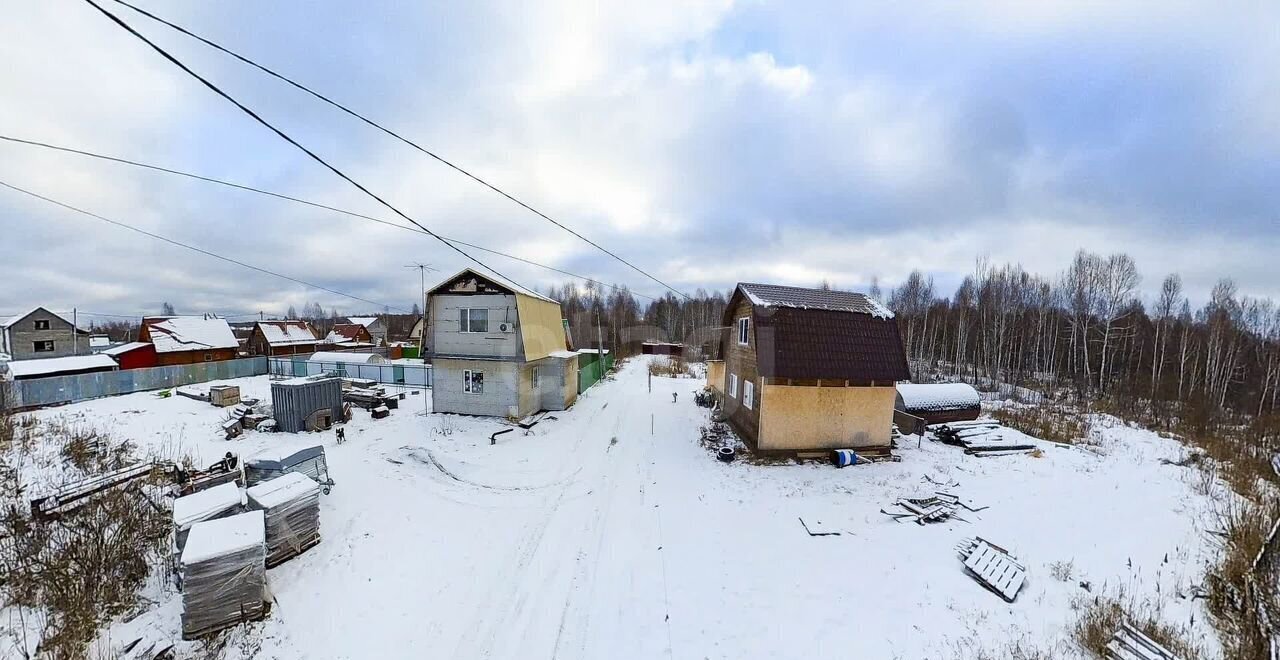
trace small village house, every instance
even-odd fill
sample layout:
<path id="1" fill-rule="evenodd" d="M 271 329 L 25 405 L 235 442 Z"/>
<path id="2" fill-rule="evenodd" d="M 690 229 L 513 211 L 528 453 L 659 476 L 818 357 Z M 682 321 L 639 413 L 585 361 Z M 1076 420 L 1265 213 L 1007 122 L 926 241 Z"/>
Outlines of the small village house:
<path id="1" fill-rule="evenodd" d="M 322 347 L 327 350 L 331 348 L 371 348 L 375 345 L 370 334 L 365 326 L 360 324 L 335 324 L 322 343 L 328 346 Z"/>
<path id="2" fill-rule="evenodd" d="M 564 410 L 577 398 L 578 354 L 568 351 L 559 302 L 467 268 L 428 292 L 427 336 L 433 367 L 432 401 L 435 412 L 498 416 L 519 419 L 542 410 Z"/>
<path id="3" fill-rule="evenodd" d="M 0 320 L 0 353 L 8 354 L 12 360 L 20 360 L 85 355 L 90 354 L 90 333 L 73 325 L 71 321 L 42 307 L 38 307 L 26 312 Z"/>
<path id="4" fill-rule="evenodd" d="M 310 323 L 300 320 L 284 320 L 282 321 L 260 321 L 255 324 L 248 341 L 248 350 L 251 355 L 270 356 L 306 354 L 316 352 L 320 341 Z"/>
<path id="5" fill-rule="evenodd" d="M 130 342 L 100 351 L 101 354 L 109 356 L 117 361 L 121 370 L 153 367 L 158 366 L 158 357 L 154 345 L 147 342 Z"/>
<path id="6" fill-rule="evenodd" d="M 375 317 L 348 317 L 349 324 L 363 326 L 369 336 L 369 340 L 378 346 L 384 346 L 387 342 L 387 327 L 385 323 L 381 318 Z"/>
<path id="7" fill-rule="evenodd" d="M 740 282 L 728 302 L 723 322 L 730 328 L 724 340 L 724 382 L 717 387 L 724 393 L 724 410 L 730 423 L 744 440 L 760 451 L 800 451 L 845 448 L 888 447 L 891 438 L 896 382 L 910 378 L 905 352 L 893 313 L 863 294 Z"/>
<path id="8" fill-rule="evenodd" d="M 415 321 L 409 333 L 409 340 L 415 343 L 420 348 L 424 348 L 423 338 L 423 334 L 425 330 L 425 317 L 418 317 Z"/>
<path id="9" fill-rule="evenodd" d="M 144 317 L 139 334 L 139 341 L 152 343 L 155 348 L 158 366 L 187 364 L 234 359 L 237 355 L 239 343 L 226 321 L 220 318 L 188 316 Z"/>

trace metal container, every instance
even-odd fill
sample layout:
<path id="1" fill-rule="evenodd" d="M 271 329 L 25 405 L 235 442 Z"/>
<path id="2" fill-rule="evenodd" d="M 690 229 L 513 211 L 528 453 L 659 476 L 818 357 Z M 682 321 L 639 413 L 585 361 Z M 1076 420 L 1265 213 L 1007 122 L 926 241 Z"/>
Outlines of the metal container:
<path id="1" fill-rule="evenodd" d="M 327 416 L 329 425 L 342 420 L 342 388 L 340 379 L 335 377 L 309 378 L 304 377 L 290 379 L 271 383 L 273 414 L 278 431 L 297 432 L 313 430 L 317 423 Z"/>

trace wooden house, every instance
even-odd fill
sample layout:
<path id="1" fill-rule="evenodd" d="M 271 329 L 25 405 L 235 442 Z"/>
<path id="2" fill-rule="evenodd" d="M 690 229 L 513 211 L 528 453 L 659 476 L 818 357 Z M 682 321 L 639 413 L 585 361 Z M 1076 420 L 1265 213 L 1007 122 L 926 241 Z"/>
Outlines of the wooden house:
<path id="1" fill-rule="evenodd" d="M 359 348 L 376 346 L 366 326 L 359 324 L 335 324 L 322 343 L 330 346 L 327 348 Z"/>
<path id="2" fill-rule="evenodd" d="M 519 419 L 541 410 L 562 410 L 573 404 L 578 394 L 578 354 L 568 351 L 559 302 L 467 268 L 430 291 L 428 295 L 427 333 L 433 370 L 432 398 L 434 411 L 505 417 Z"/>
<path id="3" fill-rule="evenodd" d="M 723 382 L 711 384 L 724 394 L 724 409 L 729 421 L 743 439 L 758 450 L 791 452 L 839 448 L 888 447 L 891 438 L 896 382 L 910 378 L 905 352 L 893 313 L 863 294 L 740 282 L 728 302 L 723 320 L 730 329 L 723 341 Z"/>
<path id="4" fill-rule="evenodd" d="M 260 321 L 255 324 L 248 342 L 248 349 L 251 355 L 271 356 L 315 353 L 320 342 L 313 328 L 308 322 L 300 320 L 285 320 L 283 321 Z"/>
<path id="5" fill-rule="evenodd" d="M 153 344 L 146 342 L 130 342 L 102 350 L 101 354 L 108 355 L 117 361 L 121 370 L 153 367 L 158 366 L 158 356 Z"/>
<path id="6" fill-rule="evenodd" d="M 381 318 L 375 317 L 348 317 L 349 324 L 363 326 L 369 336 L 371 342 L 378 346 L 386 345 L 388 334 L 387 326 Z"/>
<path id="7" fill-rule="evenodd" d="M 169 316 L 165 317 L 147 317 L 143 318 L 138 341 L 148 342 L 154 345 L 159 366 L 175 365 L 236 359 L 239 343 L 225 319 L 217 318 L 189 316 Z"/>

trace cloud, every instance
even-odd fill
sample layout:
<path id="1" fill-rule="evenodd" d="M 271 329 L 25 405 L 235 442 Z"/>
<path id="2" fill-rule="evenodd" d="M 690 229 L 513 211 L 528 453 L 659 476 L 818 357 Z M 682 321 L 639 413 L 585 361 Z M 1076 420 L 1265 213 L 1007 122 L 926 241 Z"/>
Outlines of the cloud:
<path id="1" fill-rule="evenodd" d="M 956 284 L 981 253 L 1052 276 L 1077 248 L 1134 253 L 1151 289 L 1166 270 L 1181 270 L 1193 295 L 1203 297 L 1218 276 L 1235 276 L 1246 294 L 1280 296 L 1274 186 L 1280 175 L 1280 41 L 1268 31 L 1280 10 L 1265 4 L 1234 12 L 1183 3 L 786 3 L 672 2 L 667 3 L 377 4 L 356 8 L 339 3 L 302 6 L 240 2 L 158 8 L 168 15 L 366 112 L 682 288 L 725 288 L 740 280 L 863 285 L 876 275 L 890 286 L 916 266 Z M 0 86 L 8 91 L 0 115 L 2 130 L 225 177 L 404 223 L 400 219 L 253 123 L 90 10 L 21 6 L 0 27 Z M 0 143 L 0 178 L 132 224 L 357 296 L 406 308 L 419 296 L 415 262 L 432 262 L 445 275 L 466 264 L 457 254 L 420 234 L 158 174 Z M 185 311 L 275 312 L 313 300 L 354 313 L 371 306 L 213 260 L 0 189 L 0 276 L 22 285 L 0 290 L 0 312 L 39 303 L 135 314 L 171 300 Z M 214 53 L 125 13 L 125 17 L 433 231 L 658 295 L 661 287 L 438 162 Z M 490 254 L 476 254 L 504 274 L 542 288 L 565 277 Z"/>

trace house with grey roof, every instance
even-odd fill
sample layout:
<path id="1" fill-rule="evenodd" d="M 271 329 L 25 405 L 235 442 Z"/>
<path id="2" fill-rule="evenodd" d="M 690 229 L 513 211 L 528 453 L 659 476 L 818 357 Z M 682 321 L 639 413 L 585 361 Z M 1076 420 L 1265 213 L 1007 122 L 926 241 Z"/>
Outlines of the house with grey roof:
<path id="1" fill-rule="evenodd" d="M 86 355 L 90 353 L 90 334 L 87 330 L 76 328 L 70 320 L 43 307 L 37 307 L 26 312 L 0 320 L 0 353 L 8 354 L 12 360 L 66 357 L 76 355 Z"/>

